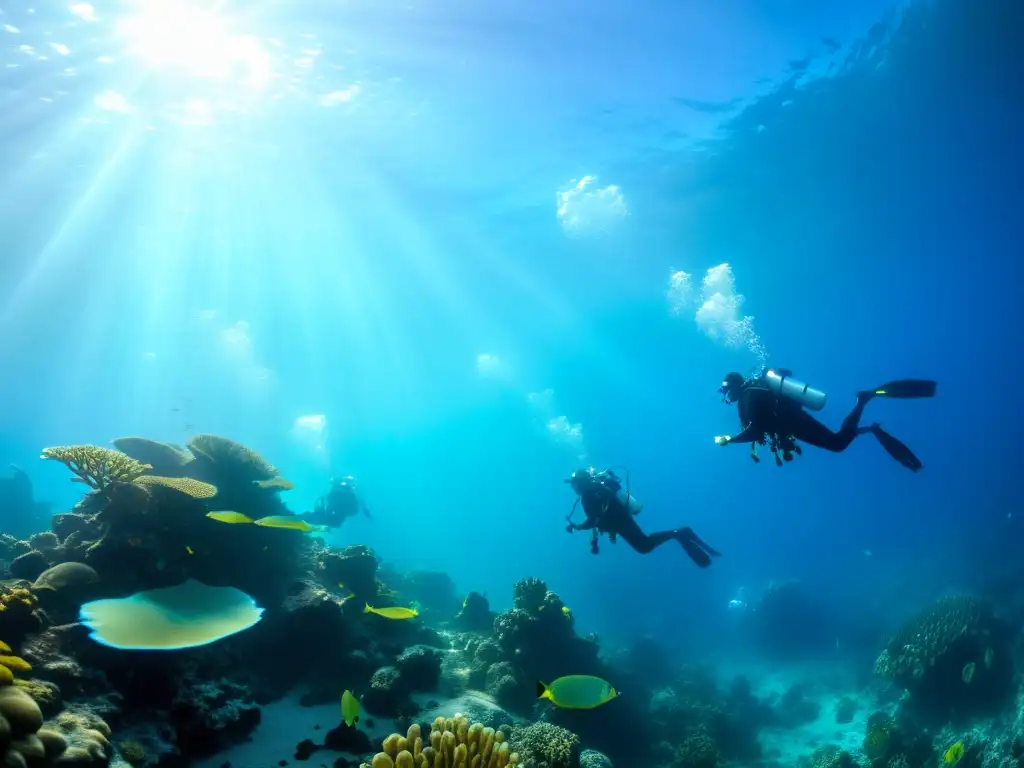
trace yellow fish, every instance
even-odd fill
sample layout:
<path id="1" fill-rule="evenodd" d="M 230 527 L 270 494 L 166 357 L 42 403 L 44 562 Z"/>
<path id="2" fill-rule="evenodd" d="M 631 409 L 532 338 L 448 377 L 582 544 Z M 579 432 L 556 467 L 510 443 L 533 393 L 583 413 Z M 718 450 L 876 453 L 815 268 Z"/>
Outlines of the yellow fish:
<path id="1" fill-rule="evenodd" d="M 310 524 L 298 517 L 284 516 L 266 516 L 252 522 L 258 526 L 300 531 L 305 533 L 322 531 L 327 528 L 324 526 L 314 526 Z"/>
<path id="2" fill-rule="evenodd" d="M 571 613 L 570 609 L 566 606 L 562 606 L 562 614 L 568 618 L 571 618 Z"/>
<path id="3" fill-rule="evenodd" d="M 557 679 L 547 686 L 542 682 L 537 683 L 537 697 L 550 700 L 556 707 L 567 709 L 593 709 L 610 701 L 620 694 L 606 681 L 598 677 L 586 675 L 569 675 Z"/>
<path id="4" fill-rule="evenodd" d="M 351 728 L 359 721 L 360 713 L 360 702 L 349 690 L 345 690 L 341 697 L 341 710 L 343 722 Z"/>
<path id="5" fill-rule="evenodd" d="M 417 611 L 411 608 L 397 607 L 374 608 L 367 603 L 364 608 L 364 613 L 373 613 L 387 619 L 396 620 L 402 620 L 415 618 L 419 615 Z"/>
<path id="6" fill-rule="evenodd" d="M 965 751 L 963 741 L 959 741 L 952 745 L 944 754 L 944 762 L 948 765 L 957 765 L 963 757 Z"/>
<path id="7" fill-rule="evenodd" d="M 252 519 L 241 513 L 233 511 L 219 511 L 207 513 L 207 517 L 217 521 L 231 524 L 252 523 Z"/>
<path id="8" fill-rule="evenodd" d="M 188 554 L 193 556 L 194 552 L 190 546 L 186 546 L 185 549 L 187 553 Z"/>

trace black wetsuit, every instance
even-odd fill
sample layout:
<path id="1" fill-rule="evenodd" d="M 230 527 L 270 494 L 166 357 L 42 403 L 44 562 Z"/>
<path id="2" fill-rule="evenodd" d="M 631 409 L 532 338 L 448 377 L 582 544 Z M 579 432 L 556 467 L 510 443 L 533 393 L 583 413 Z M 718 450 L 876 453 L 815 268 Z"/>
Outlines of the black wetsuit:
<path id="1" fill-rule="evenodd" d="M 340 483 L 333 486 L 326 496 L 318 499 L 312 512 L 305 515 L 304 519 L 315 525 L 324 525 L 328 527 L 339 527 L 348 517 L 353 517 L 362 512 L 369 517 L 369 510 L 362 505 L 352 485 L 348 483 Z"/>
<path id="2" fill-rule="evenodd" d="M 580 502 L 587 520 L 583 524 L 577 525 L 570 523 L 570 530 L 594 530 L 591 545 L 592 552 L 598 554 L 598 534 L 607 533 L 613 544 L 619 535 L 638 553 L 647 554 L 668 541 L 678 541 L 698 567 L 707 567 L 711 565 L 711 557 L 720 554 L 705 543 L 688 527 L 648 534 L 644 533 L 627 507 L 617 499 L 614 492 L 595 480 L 580 495 Z"/>
<path id="3" fill-rule="evenodd" d="M 739 415 L 742 431 L 730 439 L 730 443 L 763 442 L 766 438 L 778 440 L 780 447 L 792 450 L 794 439 L 833 452 L 842 452 L 860 435 L 869 432 L 872 428 L 860 428 L 859 422 L 869 398 L 860 396 L 856 405 L 843 421 L 839 430 L 834 432 L 803 409 L 801 405 L 792 399 L 778 396 L 759 380 L 744 384 L 737 401 Z"/>

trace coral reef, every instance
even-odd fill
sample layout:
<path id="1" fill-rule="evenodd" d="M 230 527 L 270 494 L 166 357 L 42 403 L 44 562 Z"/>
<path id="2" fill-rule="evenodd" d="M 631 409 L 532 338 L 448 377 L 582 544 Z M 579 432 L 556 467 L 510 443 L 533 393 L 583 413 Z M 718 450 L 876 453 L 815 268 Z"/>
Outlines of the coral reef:
<path id="1" fill-rule="evenodd" d="M 504 731 L 486 727 L 479 723 L 470 723 L 468 719 L 460 714 L 450 718 L 438 717 L 432 724 L 427 739 L 422 739 L 420 726 L 416 723 L 409 727 L 406 737 L 394 732 L 383 741 L 382 751 L 376 754 L 369 765 L 363 763 L 363 768 L 443 768 L 459 766 L 475 766 L 479 768 L 504 768 L 521 764 L 520 756 L 511 750 Z"/>
<path id="2" fill-rule="evenodd" d="M 958 595 L 939 599 L 912 616 L 891 637 L 875 664 L 876 673 L 906 689 L 911 694 L 911 705 L 939 722 L 952 715 L 966 717 L 974 714 L 998 711 L 1012 694 L 1013 666 L 1009 640 L 1009 628 L 996 617 L 990 603 L 972 596 Z"/>

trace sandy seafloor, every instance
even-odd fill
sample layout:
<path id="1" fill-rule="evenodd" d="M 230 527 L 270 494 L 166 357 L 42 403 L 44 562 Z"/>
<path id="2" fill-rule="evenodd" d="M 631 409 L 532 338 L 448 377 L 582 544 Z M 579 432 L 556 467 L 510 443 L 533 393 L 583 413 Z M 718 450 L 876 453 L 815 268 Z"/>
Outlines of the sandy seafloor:
<path id="1" fill-rule="evenodd" d="M 761 667 L 730 670 L 730 674 L 746 673 L 752 682 L 753 694 L 762 699 L 782 695 L 795 681 L 806 681 L 810 690 L 808 696 L 820 704 L 819 718 L 796 728 L 784 729 L 765 728 L 760 731 L 759 740 L 763 748 L 763 759 L 749 766 L 792 766 L 821 746 L 835 744 L 855 755 L 859 753 L 864 737 L 868 716 L 878 708 L 872 698 L 857 693 L 831 690 L 832 685 L 814 685 L 829 672 L 828 667 L 817 670 L 812 667 L 798 670 L 791 667 L 776 670 Z M 193 763 L 196 768 L 222 768 L 228 764 L 233 768 L 276 768 L 283 759 L 289 766 L 330 767 L 339 756 L 353 761 L 364 756 L 350 753 L 319 750 L 306 761 L 295 760 L 295 746 L 306 738 L 321 744 L 327 732 L 340 723 L 340 702 L 307 707 L 299 705 L 300 692 L 293 693 L 264 707 L 261 722 L 248 741 L 210 757 Z M 360 727 L 368 735 L 375 750 L 379 750 L 380 741 L 397 729 L 392 719 L 364 714 Z M 419 720 L 432 719 L 439 711 L 453 715 L 439 694 L 420 694 L 413 697 L 426 710 Z M 851 723 L 836 724 L 836 706 L 844 696 L 857 701 L 858 707 Z M 428 705 L 440 701 L 442 705 L 433 712 L 426 712 Z M 619 764 L 616 768 L 637 768 Z M 372 728 L 366 725 L 367 720 L 374 722 Z M 724 685 L 731 678 L 723 678 Z"/>
<path id="2" fill-rule="evenodd" d="M 336 759 L 340 757 L 356 760 L 365 756 L 319 749 L 306 761 L 295 760 L 296 745 L 307 738 L 321 745 L 327 733 L 341 722 L 340 702 L 313 706 L 299 705 L 300 693 L 294 692 L 288 696 L 263 707 L 261 723 L 254 731 L 250 740 L 208 758 L 191 763 L 196 768 L 220 768 L 229 762 L 232 768 L 276 768 L 283 759 L 290 766 L 331 767 Z M 363 718 L 373 721 L 373 728 L 361 723 L 361 729 L 368 734 L 375 751 L 379 751 L 381 740 L 396 730 L 394 720 L 364 714 Z M 438 696 L 414 696 L 422 706 L 429 700 L 438 701 Z"/>

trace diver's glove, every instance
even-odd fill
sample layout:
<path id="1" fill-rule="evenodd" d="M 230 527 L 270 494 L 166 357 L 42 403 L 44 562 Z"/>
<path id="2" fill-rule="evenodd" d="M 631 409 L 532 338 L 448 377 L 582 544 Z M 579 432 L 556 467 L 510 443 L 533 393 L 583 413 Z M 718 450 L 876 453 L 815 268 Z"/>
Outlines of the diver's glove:
<path id="1" fill-rule="evenodd" d="M 721 446 L 725 446 L 730 443 L 732 439 L 730 435 L 715 436 L 715 444 Z"/>

